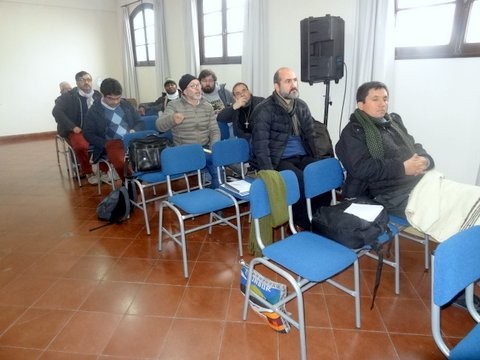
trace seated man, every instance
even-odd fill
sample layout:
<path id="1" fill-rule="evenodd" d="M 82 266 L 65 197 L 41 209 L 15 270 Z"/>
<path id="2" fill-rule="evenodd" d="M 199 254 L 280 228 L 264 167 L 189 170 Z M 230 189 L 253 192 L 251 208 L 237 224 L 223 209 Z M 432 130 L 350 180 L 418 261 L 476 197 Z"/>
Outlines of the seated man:
<path id="1" fill-rule="evenodd" d="M 220 131 L 215 116 L 213 108 L 202 96 L 202 94 L 199 80 L 190 74 L 184 74 L 179 81 L 179 86 L 182 92 L 180 100 L 169 102 L 164 112 L 157 120 L 156 125 L 159 131 L 164 132 L 171 129 L 174 145 L 190 144 L 200 144 L 207 150 L 211 150 L 212 145 L 216 142 L 220 140 Z M 206 152 L 207 160 L 207 167 L 212 179 L 211 187 L 216 188 L 219 186 L 216 169 L 211 162 L 211 155 Z"/>
<path id="2" fill-rule="evenodd" d="M 275 170 L 279 171 L 289 169 L 294 171 L 299 181 L 301 198 L 294 206 L 294 220 L 296 224 L 304 228 L 309 228 L 310 224 L 307 214 L 303 186 L 303 169 L 309 164 L 319 159 L 333 156 L 333 151 L 330 140 L 327 144 L 317 144 L 327 138 L 329 141 L 329 136 L 323 137 L 317 136 L 318 126 L 323 125 L 314 120 L 306 103 L 300 99 L 297 84 L 298 80 L 294 72 L 288 68 L 281 68 L 275 72 L 273 80 L 275 89 L 272 95 L 256 107 L 251 116 L 254 124 L 252 135 L 252 152 L 251 163 L 257 170 Z M 312 199 L 312 206 L 313 210 L 322 205 L 329 205 L 331 200 L 331 194 L 329 193 Z M 324 153 L 319 149 L 325 149 Z"/>
<path id="3" fill-rule="evenodd" d="M 128 132 L 132 133 L 138 130 L 142 130 L 143 124 L 140 119 L 139 115 L 133 106 L 127 101 L 121 98 L 122 92 L 122 86 L 116 79 L 108 78 L 101 82 L 100 91 L 102 94 L 102 98 L 96 101 L 89 110 L 86 117 L 86 122 L 84 131 L 86 139 L 94 146 L 93 161 L 96 162 L 105 154 L 110 162 L 114 167 L 123 182 L 124 178 L 125 154 L 123 142 L 123 136 Z"/>
<path id="4" fill-rule="evenodd" d="M 388 112 L 389 93 L 385 84 L 375 81 L 365 83 L 358 88 L 356 97 L 357 108 L 350 118 L 350 122 L 344 128 L 336 147 L 336 154 L 347 171 L 347 175 L 343 190 L 343 194 L 346 198 L 367 195 L 383 205 L 390 213 L 406 218 L 416 228 L 430 235 L 437 241 L 442 241 L 464 228 L 475 225 L 480 225 L 480 187 L 471 185 L 461 184 L 445 179 L 443 175 L 433 169 L 434 165 L 433 158 L 409 134 L 398 114 Z M 465 307 L 464 293 L 455 300 L 456 305 Z M 480 300 L 476 297 L 475 306 L 480 310 Z"/>
<path id="5" fill-rule="evenodd" d="M 421 144 L 415 142 L 414 138 L 410 136 L 399 115 L 394 113 L 388 114 L 388 106 L 389 94 L 386 85 L 379 82 L 369 82 L 359 86 L 356 97 L 357 108 L 350 118 L 350 122 L 346 125 L 341 134 L 340 139 L 336 145 L 336 154 L 347 171 L 347 177 L 343 189 L 343 195 L 347 198 L 363 195 L 369 196 L 385 206 L 388 212 L 404 217 L 409 194 L 425 172 L 434 167 L 434 160 L 425 150 Z"/>
<path id="6" fill-rule="evenodd" d="M 166 106 L 170 101 L 175 100 L 179 98 L 181 94 L 181 90 L 178 90 L 176 82 L 173 79 L 167 78 L 164 84 L 164 91 L 161 96 L 154 102 L 147 103 L 143 103 L 139 105 L 139 112 L 141 116 L 148 115 L 158 115 L 159 112 L 163 112 Z"/>
<path id="7" fill-rule="evenodd" d="M 81 170 L 81 175 L 86 176 L 89 184 L 96 184 L 96 177 L 93 172 L 88 151 L 88 143 L 84 136 L 83 130 L 85 125 L 85 118 L 88 110 L 92 105 L 94 101 L 101 98 L 101 94 L 92 88 L 92 77 L 87 71 L 80 71 L 75 75 L 76 87 L 71 90 L 64 93 L 55 100 L 55 104 L 52 113 L 57 123 L 57 131 L 60 136 L 67 139 L 72 147 L 79 162 Z"/>
<path id="8" fill-rule="evenodd" d="M 251 116 L 253 109 L 265 99 L 263 97 L 253 96 L 245 83 L 239 82 L 234 85 L 232 90 L 233 96 L 233 104 L 226 107 L 217 114 L 217 121 L 229 123 L 233 123 L 233 132 L 236 137 L 244 138 L 250 142 L 252 130 L 253 126 Z"/>

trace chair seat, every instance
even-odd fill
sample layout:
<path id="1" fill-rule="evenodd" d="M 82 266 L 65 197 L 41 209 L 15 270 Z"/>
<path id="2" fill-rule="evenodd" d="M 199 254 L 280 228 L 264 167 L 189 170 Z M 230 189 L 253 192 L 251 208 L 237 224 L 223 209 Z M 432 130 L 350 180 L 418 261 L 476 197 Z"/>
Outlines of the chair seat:
<path id="1" fill-rule="evenodd" d="M 480 359 L 480 324 L 477 324 L 468 334 L 468 335 L 461 340 L 452 350 L 450 354 L 449 359 L 456 359 L 460 360 L 469 359 Z"/>
<path id="2" fill-rule="evenodd" d="M 409 227 L 410 225 L 406 219 L 407 218 L 400 217 L 395 215 L 389 214 L 390 221 L 393 223 L 402 227 Z"/>
<path id="3" fill-rule="evenodd" d="M 319 235 L 304 231 L 290 236 L 282 240 L 265 247 L 263 250 L 263 255 L 272 260 L 280 264 L 286 268 L 304 278 L 314 282 L 320 282 L 333 276 L 351 265 L 357 258 L 356 253 L 340 244 Z"/>
<path id="4" fill-rule="evenodd" d="M 168 199 L 168 201 L 186 212 L 191 214 L 206 213 L 223 209 L 228 207 L 234 205 L 234 201 L 220 192 L 213 189 L 206 188 L 208 189 L 201 189 L 191 192 L 175 194 Z"/>

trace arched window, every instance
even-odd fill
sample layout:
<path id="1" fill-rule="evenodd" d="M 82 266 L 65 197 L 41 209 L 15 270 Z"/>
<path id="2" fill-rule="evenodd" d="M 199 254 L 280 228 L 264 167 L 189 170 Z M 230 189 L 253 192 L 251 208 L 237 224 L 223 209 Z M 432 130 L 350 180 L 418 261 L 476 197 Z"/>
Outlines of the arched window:
<path id="1" fill-rule="evenodd" d="M 143 3 L 134 9 L 130 15 L 130 23 L 132 38 L 132 42 L 135 64 L 135 66 L 155 66 L 155 46 L 154 23 L 154 18 L 153 5 L 148 3 Z"/>

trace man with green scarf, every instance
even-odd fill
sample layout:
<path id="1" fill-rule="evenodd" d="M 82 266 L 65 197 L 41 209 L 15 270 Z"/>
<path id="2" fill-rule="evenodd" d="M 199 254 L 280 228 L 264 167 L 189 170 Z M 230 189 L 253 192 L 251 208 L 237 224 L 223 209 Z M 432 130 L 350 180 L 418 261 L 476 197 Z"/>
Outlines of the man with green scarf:
<path id="1" fill-rule="evenodd" d="M 275 170 L 279 171 L 289 169 L 295 172 L 299 182 L 301 198 L 293 207 L 294 219 L 295 223 L 303 228 L 310 228 L 306 207 L 306 203 L 303 193 L 303 169 L 310 163 L 320 159 L 333 156 L 333 148 L 326 127 L 321 123 L 314 120 L 306 103 L 299 98 L 298 83 L 296 75 L 290 68 L 282 67 L 275 72 L 273 80 L 274 90 L 272 94 L 261 103 L 256 106 L 251 116 L 253 127 L 252 131 L 251 156 L 251 165 L 258 170 Z M 329 205 L 331 197 L 329 193 L 312 199 L 312 206 L 314 210 L 321 205 Z"/>
<path id="2" fill-rule="evenodd" d="M 408 132 L 398 114 L 388 112 L 389 91 L 386 85 L 380 82 L 373 81 L 365 83 L 358 88 L 356 97 L 357 108 L 350 118 L 350 122 L 344 128 L 335 149 L 338 157 L 347 171 L 347 176 L 343 188 L 343 195 L 348 198 L 364 195 L 369 196 L 383 205 L 390 213 L 405 217 L 405 210 L 410 192 L 420 180 L 425 172 L 434 167 L 434 160 L 426 151 Z"/>

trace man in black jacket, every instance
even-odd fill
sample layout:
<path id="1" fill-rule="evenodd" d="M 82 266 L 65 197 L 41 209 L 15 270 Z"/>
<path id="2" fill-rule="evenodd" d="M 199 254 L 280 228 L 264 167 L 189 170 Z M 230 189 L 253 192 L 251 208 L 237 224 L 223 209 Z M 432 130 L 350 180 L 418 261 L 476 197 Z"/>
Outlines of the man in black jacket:
<path id="1" fill-rule="evenodd" d="M 389 94 L 386 85 L 380 82 L 372 81 L 361 85 L 356 92 L 357 108 L 350 118 L 350 122 L 344 128 L 336 147 L 336 154 L 347 171 L 347 176 L 343 188 L 343 195 L 348 198 L 363 195 L 367 195 L 383 205 L 391 213 L 405 218 L 405 210 L 410 192 L 420 180 L 425 171 L 434 168 L 434 160 L 426 151 L 420 143 L 416 143 L 414 139 L 408 132 L 398 114 L 388 112 L 388 98 Z"/>
<path id="2" fill-rule="evenodd" d="M 75 75 L 76 87 L 57 98 L 52 113 L 57 123 L 57 130 L 58 134 L 68 140 L 73 149 L 80 164 L 82 175 L 85 175 L 91 184 L 96 184 L 96 176 L 93 176 L 93 172 L 89 157 L 88 150 L 89 145 L 83 134 L 83 129 L 85 125 L 85 118 L 88 110 L 94 101 L 101 98 L 101 94 L 92 88 L 92 77 L 87 71 L 80 71 Z"/>
<path id="3" fill-rule="evenodd" d="M 245 83 L 239 82 L 234 85 L 232 90 L 233 98 L 233 102 L 231 106 L 228 106 L 217 115 L 217 121 L 228 123 L 232 123 L 234 136 L 244 138 L 250 142 L 253 125 L 251 115 L 256 106 L 261 103 L 264 99 L 263 97 L 253 96 Z"/>
<path id="4" fill-rule="evenodd" d="M 303 169 L 309 164 L 317 160 L 333 156 L 333 151 L 328 133 L 323 139 L 328 139 L 327 144 L 317 144 L 322 138 L 316 135 L 320 124 L 315 121 L 311 114 L 307 104 L 299 98 L 299 92 L 297 86 L 298 81 L 294 72 L 290 68 L 283 67 L 276 71 L 273 79 L 275 91 L 267 99 L 256 107 L 252 114 L 252 118 L 254 125 L 252 133 L 252 152 L 251 165 L 260 170 L 275 170 L 279 171 L 289 169 L 294 171 L 299 181 L 301 198 L 294 208 L 294 222 L 305 229 L 309 227 L 303 188 Z M 311 200 L 314 211 L 318 206 L 330 204 L 331 194 L 326 194 Z M 322 131 L 327 132 L 324 126 Z M 324 149 L 323 153 L 320 149 Z"/>

